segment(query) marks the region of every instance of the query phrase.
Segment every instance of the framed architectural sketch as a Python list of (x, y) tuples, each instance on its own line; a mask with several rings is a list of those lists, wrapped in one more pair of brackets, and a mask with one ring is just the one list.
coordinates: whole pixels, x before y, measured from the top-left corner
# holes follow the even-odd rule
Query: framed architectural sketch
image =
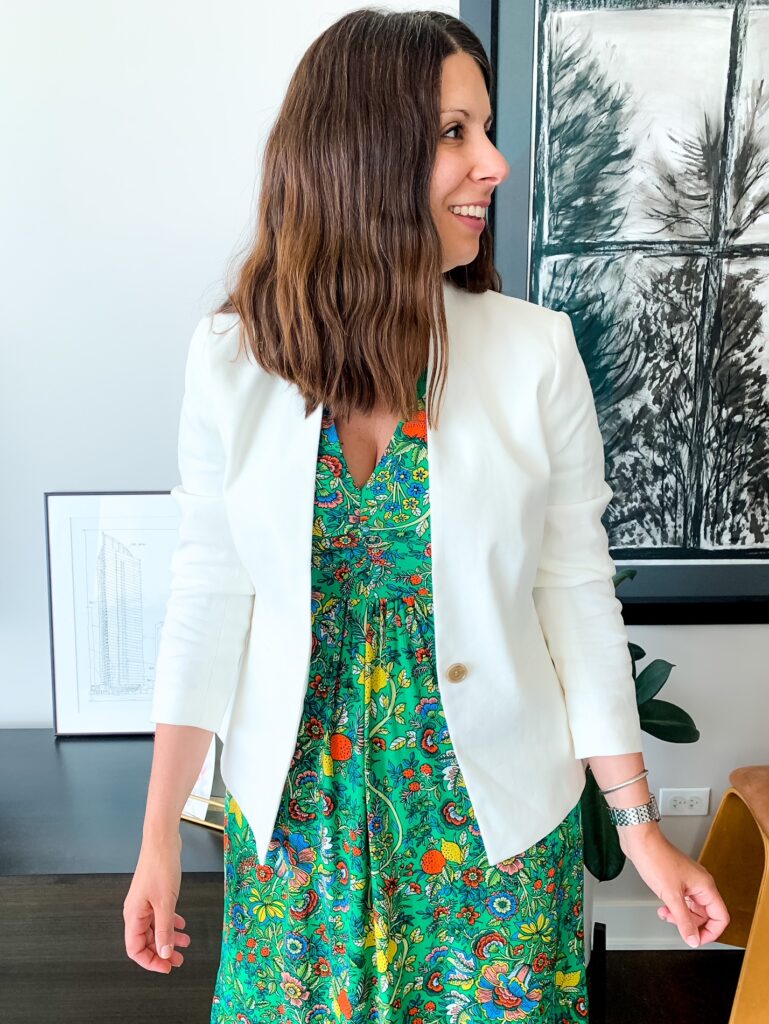
[(55, 736), (153, 734), (154, 727), (149, 718), (154, 682), (155, 657), (170, 587), (171, 556), (177, 541), (179, 510), (169, 492), (46, 492), (44, 498), (48, 578), (54, 729)]
[(618, 590), (626, 622), (769, 622), (769, 45), (769, 0), (530, 0), (514, 4), (495, 4), (497, 144), (509, 159), (514, 183), (501, 186), (493, 225), (504, 291), (569, 313), (593, 389), (606, 454), (606, 477), (614, 493), (604, 519), (616, 568), (637, 570)]

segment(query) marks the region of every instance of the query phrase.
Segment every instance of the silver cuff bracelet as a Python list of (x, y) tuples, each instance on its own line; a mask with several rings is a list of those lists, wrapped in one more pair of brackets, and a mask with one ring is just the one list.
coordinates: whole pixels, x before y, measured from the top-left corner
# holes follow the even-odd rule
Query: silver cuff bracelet
[(647, 822), (659, 821), (661, 817), (655, 797), (652, 792), (648, 803), (630, 808), (617, 808), (609, 807), (609, 813), (612, 823), (616, 826), (635, 825)]

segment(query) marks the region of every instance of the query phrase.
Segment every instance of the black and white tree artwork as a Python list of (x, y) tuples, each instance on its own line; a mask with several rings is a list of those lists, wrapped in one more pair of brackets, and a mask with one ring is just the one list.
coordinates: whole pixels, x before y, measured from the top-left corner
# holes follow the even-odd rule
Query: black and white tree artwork
[(607, 478), (615, 493), (605, 519), (613, 553), (622, 557), (757, 557), (769, 550), (769, 0), (638, 2), (631, 0), (540, 0), (531, 261), (531, 299), (570, 314), (593, 389), (604, 441)]

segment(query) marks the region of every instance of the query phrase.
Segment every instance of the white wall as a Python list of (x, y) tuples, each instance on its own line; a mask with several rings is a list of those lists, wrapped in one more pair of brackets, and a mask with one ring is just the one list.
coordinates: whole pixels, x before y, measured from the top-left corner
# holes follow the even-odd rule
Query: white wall
[[(0, 287), (2, 370), (0, 377), (0, 574), (0, 727), (50, 727), (52, 719), (43, 491), (168, 490), (177, 481), (176, 436), (187, 345), (196, 321), (219, 299), (226, 262), (248, 235), (255, 210), (261, 149), (294, 67), (309, 43), (340, 14), (363, 4), (301, 0), (266, 7), (252, 2), (127, 2), (5, 0), (0, 24)], [(713, 812), (734, 766), (767, 760), (769, 628), (748, 625), (725, 627), (630, 627), (631, 640), (677, 665), (661, 695), (687, 708), (703, 733), (699, 744), (681, 747), (644, 737), (650, 786), (711, 786)], [(655, 900), (630, 864), (618, 879), (599, 887), (594, 917), (607, 922), (610, 947), (683, 946), (672, 927), (657, 921)], [(663, 830), (680, 847), (696, 857), (711, 817), (663, 819)], [(391, 8), (435, 7), (457, 13), (460, 4), (389, 2)]]
[[(262, 148), (299, 58), (320, 32), (344, 13), (366, 3), (302, 0), (267, 5), (248, 0), (120, 0), (5, 0), (0, 15), (0, 291), (2, 366), (0, 377), (0, 641), (0, 727), (41, 727), (53, 725), (45, 548), (44, 491), (168, 490), (177, 482), (176, 443), (186, 353), (195, 324), (221, 297), (227, 261), (249, 236), (255, 216)], [(392, 9), (413, 9), (432, 5), (398, 0), (381, 4)], [(433, 6), (457, 15), (457, 0)]]

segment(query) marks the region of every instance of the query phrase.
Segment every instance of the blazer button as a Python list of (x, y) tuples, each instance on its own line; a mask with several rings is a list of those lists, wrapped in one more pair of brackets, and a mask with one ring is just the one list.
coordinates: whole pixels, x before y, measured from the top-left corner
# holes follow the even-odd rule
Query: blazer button
[(447, 670), (448, 679), (452, 682), (460, 682), (467, 676), (468, 670), (465, 664), (461, 663), (453, 663)]

